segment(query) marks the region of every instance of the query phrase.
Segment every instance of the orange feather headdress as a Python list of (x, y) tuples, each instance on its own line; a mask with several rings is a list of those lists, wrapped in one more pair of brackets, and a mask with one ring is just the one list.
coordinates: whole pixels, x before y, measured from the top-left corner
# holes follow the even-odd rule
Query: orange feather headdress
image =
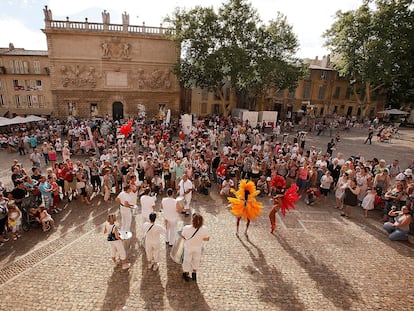
[(261, 214), (263, 206), (261, 202), (256, 201), (256, 197), (260, 192), (258, 189), (257, 191), (255, 185), (252, 181), (244, 179), (240, 181), (238, 190), (231, 189), (231, 191), (236, 197), (229, 197), (226, 199), (230, 202), (231, 212), (238, 217), (242, 217), (246, 219), (252, 220)]

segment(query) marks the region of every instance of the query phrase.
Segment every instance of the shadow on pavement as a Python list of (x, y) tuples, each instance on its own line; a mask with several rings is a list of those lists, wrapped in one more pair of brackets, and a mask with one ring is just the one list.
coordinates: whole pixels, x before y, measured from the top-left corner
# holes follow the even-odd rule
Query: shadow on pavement
[(275, 235), (276, 239), (284, 250), (293, 257), (302, 268), (307, 272), (309, 276), (316, 284), (321, 293), (337, 307), (346, 310), (351, 309), (353, 302), (362, 300), (359, 293), (354, 290), (350, 284), (337, 273), (324, 264), (324, 262), (316, 260), (311, 253), (304, 255), (289, 244), (289, 242), (279, 235)]
[(237, 235), (238, 238), (241, 244), (247, 251), (252, 261), (254, 266), (248, 266), (245, 268), (252, 276), (252, 278), (256, 279), (258, 291), (259, 289), (261, 293), (259, 295), (261, 300), (270, 305), (274, 305), (276, 309), (285, 310), (287, 309), (292, 310), (305, 310), (305, 307), (303, 303), (297, 299), (296, 290), (295, 286), (284, 281), (282, 273), (275, 268), (270, 266), (267, 262), (261, 249), (254, 244), (246, 235), (247, 243), (245, 242)]
[(392, 241), (388, 239), (388, 234), (382, 227), (361, 219), (361, 220), (356, 221), (357, 225), (364, 229), (366, 233), (371, 235), (379, 241), (383, 243), (387, 246), (392, 248), (396, 251), (401, 255), (407, 257), (414, 258), (414, 244), (408, 241)]
[(123, 271), (120, 266), (114, 268), (113, 272), (109, 280), (107, 285), (107, 289), (104, 300), (102, 310), (121, 310), (125, 307), (126, 301), (130, 294), (130, 287), (131, 275), (129, 270)]
[(147, 268), (147, 259), (144, 251), (143, 250), (142, 259), (142, 271), (140, 285), (140, 296), (146, 304), (142, 307), (147, 310), (162, 310), (165, 308), (164, 303), (164, 288), (161, 282), (159, 270), (155, 271)]
[(184, 311), (191, 311), (195, 310), (200, 311), (207, 311), (211, 310), (199, 288), (196, 282), (192, 281), (186, 282), (182, 277), (182, 266), (174, 262), (170, 257), (171, 248), (166, 246), (165, 254), (167, 271), (167, 276), (166, 293), (169, 303), (169, 310)]
[(130, 286), (132, 279), (132, 274), (131, 270), (135, 265), (138, 256), (141, 255), (141, 251), (139, 248), (139, 241), (136, 232), (137, 232), (136, 223), (133, 215), (133, 220), (131, 226), (131, 230), (134, 234), (130, 240), (125, 240), (124, 244), (127, 255), (127, 260), (131, 265), (131, 269), (123, 271), (120, 264), (114, 269), (113, 273), (108, 282), (107, 292), (106, 292), (104, 300), (103, 310), (116, 310), (123, 309), (130, 294)]

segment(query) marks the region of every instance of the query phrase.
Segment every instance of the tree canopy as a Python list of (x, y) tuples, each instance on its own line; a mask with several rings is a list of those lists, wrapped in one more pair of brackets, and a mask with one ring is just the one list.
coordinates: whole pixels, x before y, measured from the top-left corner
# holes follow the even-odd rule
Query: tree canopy
[[(220, 96), (225, 114), (235, 106), (236, 93), (261, 95), (271, 88), (281, 89), (294, 87), (301, 73), (302, 65), (294, 56), (298, 47), (298, 40), (287, 21), (286, 17), (279, 13), (266, 25), (262, 23), (255, 9), (244, 0), (229, 0), (220, 7), (216, 13), (211, 7), (197, 6), (189, 11), (176, 9), (172, 16), (166, 19), (172, 26), (174, 30), (172, 37), (181, 51), (181, 58), (175, 66), (175, 72), (180, 82), (183, 87), (198, 87), (214, 91)], [(228, 106), (224, 106), (225, 98), (223, 91), (224, 84), (230, 88), (230, 101)]]
[[(414, 24), (413, 5), (411, 0), (365, 0), (361, 6), (356, 10), (344, 12), (338, 11), (336, 15), (336, 19), (332, 26), (324, 34), (326, 40), (325, 44), (332, 50), (335, 67), (340, 75), (349, 77), (353, 86), (354, 93), (362, 106), (369, 103), (373, 92), (383, 89), (387, 92), (389, 103), (399, 107), (402, 101), (410, 100), (410, 92), (413, 88), (414, 52)], [(362, 85), (363, 91), (357, 89)]]

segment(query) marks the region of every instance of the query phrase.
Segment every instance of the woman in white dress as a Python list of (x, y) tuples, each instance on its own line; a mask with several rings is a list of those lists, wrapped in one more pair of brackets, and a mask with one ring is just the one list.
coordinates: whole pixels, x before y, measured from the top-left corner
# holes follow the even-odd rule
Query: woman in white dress
[(192, 224), (184, 227), (182, 231), (182, 236), (185, 240), (184, 245), (183, 275), (184, 280), (188, 282), (190, 279), (189, 273), (192, 272), (192, 276), (191, 277), (193, 281), (196, 281), (196, 273), (200, 265), (202, 246), (203, 241), (209, 241), (209, 236), (207, 228), (203, 224), (203, 218), (200, 214), (194, 213), (192, 217)]
[(339, 209), (343, 209), (343, 200), (345, 192), (345, 191), (343, 188), (343, 186), (347, 184), (349, 180), (349, 178), (348, 173), (344, 172), (341, 177), (340, 176), (337, 183), (335, 186), (335, 192), (336, 208)]
[(107, 234), (107, 239), (109, 243), (110, 253), (111, 251), (111, 257), (115, 267), (118, 265), (116, 258), (116, 254), (118, 253), (122, 264), (122, 269), (126, 270), (130, 267), (130, 263), (126, 263), (126, 252), (122, 240), (121, 236), (120, 236), (118, 227), (115, 223), (116, 219), (116, 214), (109, 214), (107, 220), (104, 225), (104, 234)]
[(356, 169), (356, 176), (357, 184), (361, 190), (359, 195), (358, 196), (358, 201), (361, 202), (362, 202), (365, 197), (367, 193), (368, 185), (369, 180), (371, 177), (368, 171), (368, 168), (358, 166)]

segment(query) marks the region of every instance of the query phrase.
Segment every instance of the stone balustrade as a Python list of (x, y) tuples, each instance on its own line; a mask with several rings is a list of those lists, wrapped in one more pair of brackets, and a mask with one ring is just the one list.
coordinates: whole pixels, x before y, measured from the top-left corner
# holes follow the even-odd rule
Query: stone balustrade
[(87, 21), (83, 22), (74, 21), (70, 21), (68, 19), (65, 21), (54, 20), (50, 21), (46, 21), (46, 29), (61, 30), (77, 31), (108, 32), (123, 32), (139, 34), (154, 35), (161, 35), (163, 36), (172, 31), (171, 29), (162, 27), (154, 27), (142, 25), (113, 24), (93, 23)]

